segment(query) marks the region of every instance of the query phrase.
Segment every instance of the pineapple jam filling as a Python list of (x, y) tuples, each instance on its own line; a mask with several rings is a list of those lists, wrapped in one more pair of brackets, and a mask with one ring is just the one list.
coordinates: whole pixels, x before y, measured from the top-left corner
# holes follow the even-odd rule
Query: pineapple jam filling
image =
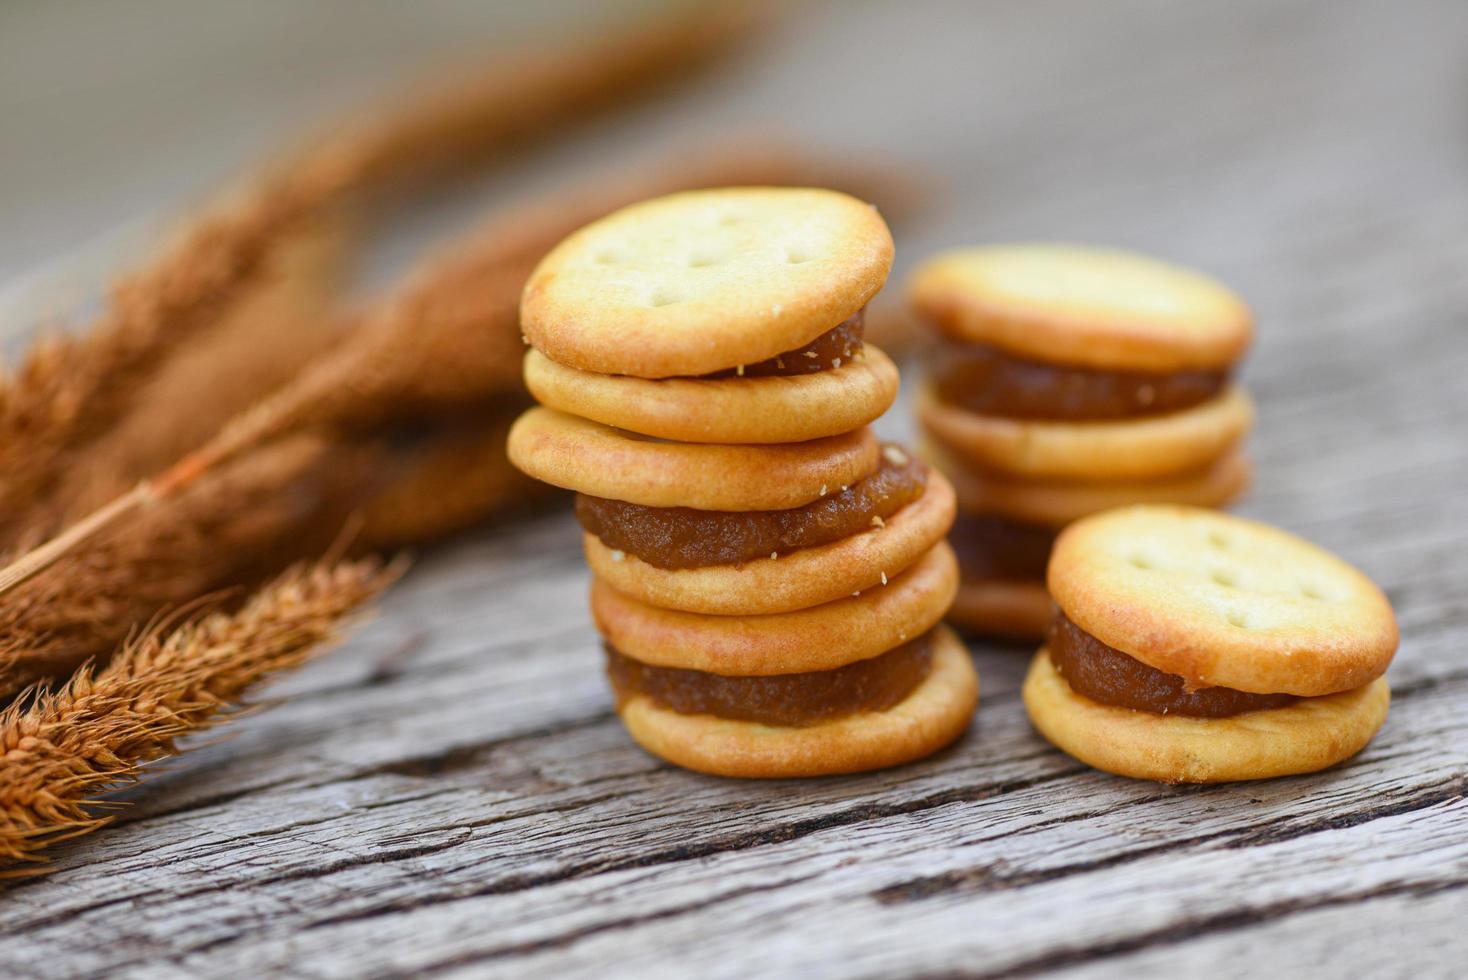
[(797, 350), (786, 352), (764, 361), (700, 376), (707, 379), (718, 379), (734, 377), (762, 377), (803, 375), (841, 367), (860, 356), (863, 349), (865, 307), (849, 318)]
[(1028, 524), (997, 516), (971, 514), (960, 511), (950, 534), (950, 542), (954, 548), (964, 578), (971, 581), (994, 580), (1044, 581), (1049, 554), (1059, 532), (1053, 528)]
[(730, 564), (774, 558), (799, 549), (823, 545), (882, 526), (886, 519), (922, 496), (927, 482), (927, 467), (894, 445), (885, 446), (877, 470), (850, 486), (822, 488), (820, 498), (799, 508), (777, 511), (720, 512), (678, 507), (660, 508), (578, 494), (575, 513), (582, 527), (610, 548), (628, 553), (658, 568), (681, 569)]
[(646, 696), (659, 706), (683, 714), (707, 714), (726, 719), (789, 727), (810, 725), (858, 713), (883, 711), (899, 703), (926, 679), (932, 664), (932, 645), (930, 632), (880, 655), (833, 670), (766, 676), (723, 676), (695, 670), (649, 666), (624, 655), (607, 645), (607, 672), (619, 706), (634, 695)]
[(1183, 678), (1157, 670), (1098, 640), (1057, 611), (1049, 630), (1047, 644), (1052, 664), (1074, 691), (1098, 703), (1154, 713), (1210, 718), (1226, 717), (1252, 711), (1285, 707), (1300, 699), (1287, 694), (1257, 694), (1221, 687), (1203, 687), (1189, 692)]
[(1193, 407), (1218, 396), (1229, 382), (1229, 372), (1196, 370), (1159, 373), (1106, 370), (1049, 364), (1019, 358), (990, 345), (947, 342), (937, 349), (929, 362), (935, 390), (940, 400), (973, 413), (1015, 419), (1066, 421), (1114, 420), (1166, 414)]

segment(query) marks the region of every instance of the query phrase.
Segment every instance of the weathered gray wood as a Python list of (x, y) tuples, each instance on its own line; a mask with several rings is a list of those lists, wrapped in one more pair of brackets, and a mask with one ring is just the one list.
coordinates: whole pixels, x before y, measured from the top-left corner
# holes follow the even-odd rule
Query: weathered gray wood
[[(1404, 628), (1391, 719), (1365, 754), (1332, 772), (1255, 785), (1184, 789), (1126, 782), (1097, 774), (1049, 749), (1030, 731), (1017, 697), (1023, 655), (976, 648), (984, 689), (979, 720), (961, 744), (931, 760), (891, 772), (797, 784), (734, 784), (661, 767), (630, 744), (612, 715), (587, 614), (575, 528), (565, 515), (480, 535), (428, 557), (349, 646), (275, 689), (284, 699), (126, 795), (132, 804), (118, 827), (62, 850), (58, 873), (0, 897), (0, 962), (4, 975), (86, 977), (497, 975), (972, 974), (1455, 976), (1468, 949), (1468, 590), (1468, 160), (1460, 101), (1468, 48), (1468, 6), (1451, 2), (1171, 4), (1141, 0), (1107, 4), (845, 4), (805, 15), (745, 68), (594, 143), (598, 150), (772, 116), (824, 143), (910, 158), (943, 180), (943, 206), (899, 245), (902, 266), (944, 243), (1058, 236), (1124, 243), (1200, 264), (1238, 285), (1260, 310), (1262, 336), (1245, 375), (1259, 400), (1258, 485), (1242, 510), (1297, 530), (1350, 557), (1389, 590)], [(586, 157), (584, 142), (554, 155), (561, 162)], [(885, 424), (901, 433), (911, 421), (901, 410)]]

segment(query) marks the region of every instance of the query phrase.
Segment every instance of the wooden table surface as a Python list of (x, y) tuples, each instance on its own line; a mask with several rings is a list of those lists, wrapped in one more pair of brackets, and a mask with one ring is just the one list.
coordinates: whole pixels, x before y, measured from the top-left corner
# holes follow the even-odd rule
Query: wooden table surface
[(59, 871), (0, 897), (0, 975), (86, 977), (501, 975), (964, 975), (1461, 976), (1468, 945), (1468, 145), (1468, 5), (1455, 0), (1198, 4), (1014, 2), (867, 4), (815, 9), (742, 63), (608, 142), (759, 118), (807, 133), (813, 142), (913, 160), (933, 175), (940, 207), (899, 239), (900, 273), (933, 248), (968, 241), (1055, 237), (1130, 245), (1215, 271), (1256, 305), (1262, 331), (1244, 376), (1258, 399), (1257, 486), (1239, 510), (1295, 530), (1354, 561), (1387, 589), (1403, 626), (1390, 719), (1365, 753), (1328, 773), (1254, 784), (1175, 788), (1103, 776), (1051, 749), (1030, 729), (1017, 695), (1026, 653), (976, 645), (983, 701), (968, 736), (931, 760), (882, 773), (804, 782), (746, 783), (703, 777), (661, 765), (631, 744), (613, 714), (585, 604), (587, 577), (569, 515), (477, 535), (429, 555), (347, 646), (273, 690), (287, 699), (150, 777), (116, 827), (60, 850)]

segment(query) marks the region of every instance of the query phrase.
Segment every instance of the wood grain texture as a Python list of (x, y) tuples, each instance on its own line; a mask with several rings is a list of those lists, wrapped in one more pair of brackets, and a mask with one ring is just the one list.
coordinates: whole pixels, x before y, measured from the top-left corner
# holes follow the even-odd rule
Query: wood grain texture
[[(800, 783), (738, 784), (676, 771), (641, 754), (618, 727), (600, 673), (576, 528), (565, 514), (470, 539), (427, 557), (355, 641), (276, 690), (286, 699), (132, 791), (121, 825), (60, 852), (60, 871), (0, 896), (0, 973), (21, 977), (696, 975), (1251, 976), (1457, 976), (1468, 946), (1468, 398), (1468, 135), (1461, 104), (1468, 56), (1468, 5), (1445, 0), (1196, 4), (1035, 2), (840, 5), (805, 14), (742, 70), (642, 121), (618, 142), (769, 117), (822, 143), (911, 159), (935, 176), (945, 204), (898, 245), (899, 273), (936, 247), (977, 240), (1060, 237), (1130, 245), (1206, 268), (1238, 287), (1259, 310), (1262, 335), (1245, 374), (1259, 401), (1258, 484), (1241, 511), (1286, 526), (1344, 555), (1382, 583), (1404, 630), (1388, 724), (1363, 755), (1328, 773), (1246, 785), (1175, 789), (1102, 776), (1050, 749), (1030, 730), (1017, 696), (1024, 654), (978, 646), (984, 701), (969, 736), (934, 759), (886, 773)], [(911, 428), (901, 405), (887, 429)]]

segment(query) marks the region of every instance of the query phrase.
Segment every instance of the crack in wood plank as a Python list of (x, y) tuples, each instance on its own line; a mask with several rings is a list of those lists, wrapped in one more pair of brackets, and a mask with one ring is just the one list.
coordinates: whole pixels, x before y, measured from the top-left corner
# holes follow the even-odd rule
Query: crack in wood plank
[[(1105, 859), (1053, 866), (1042, 870), (1008, 874), (1004, 862), (956, 870), (886, 886), (873, 892), (871, 896), (883, 905), (902, 904), (945, 895), (1001, 891), (1064, 878), (1072, 875), (1119, 866), (1168, 852), (1221, 841), (1224, 848), (1235, 849), (1281, 842), (1319, 833), (1353, 827), (1379, 819), (1395, 816), (1462, 799), (1468, 791), (1468, 775), (1459, 775), (1415, 792), (1405, 799), (1363, 810), (1275, 828), (1228, 829), (1201, 835), (1181, 836), (1153, 847), (1141, 848), (1109, 856)], [(1078, 815), (1066, 819), (1085, 819), (1088, 815)]]
[(460, 893), (422, 897), (407, 905), (388, 905), (339, 918), (328, 917), (309, 924), (306, 929), (316, 929), (400, 911), (467, 899), (524, 891), (595, 875), (703, 859), (714, 855), (797, 840), (810, 834), (863, 822), (911, 814), (959, 802), (971, 802), (1045, 784), (1079, 772), (1078, 768), (1008, 784), (994, 784), (948, 790), (930, 797), (895, 805), (869, 804), (816, 818), (762, 829), (756, 832), (723, 836), (679, 845), (630, 858), (604, 859), (569, 865), (552, 873), (512, 877)]
[(1061, 969), (1092, 963), (1143, 949), (1153, 949), (1192, 941), (1222, 932), (1237, 931), (1264, 922), (1275, 922), (1288, 916), (1319, 910), (1361, 904), (1377, 899), (1404, 895), (1418, 898), (1459, 891), (1468, 887), (1468, 880), (1429, 884), (1391, 884), (1335, 896), (1280, 902), (1258, 908), (1245, 909), (1185, 920), (1164, 928), (1081, 949), (1060, 950), (994, 971), (980, 971), (966, 974), (974, 980), (1003, 980), (1048, 974)]

